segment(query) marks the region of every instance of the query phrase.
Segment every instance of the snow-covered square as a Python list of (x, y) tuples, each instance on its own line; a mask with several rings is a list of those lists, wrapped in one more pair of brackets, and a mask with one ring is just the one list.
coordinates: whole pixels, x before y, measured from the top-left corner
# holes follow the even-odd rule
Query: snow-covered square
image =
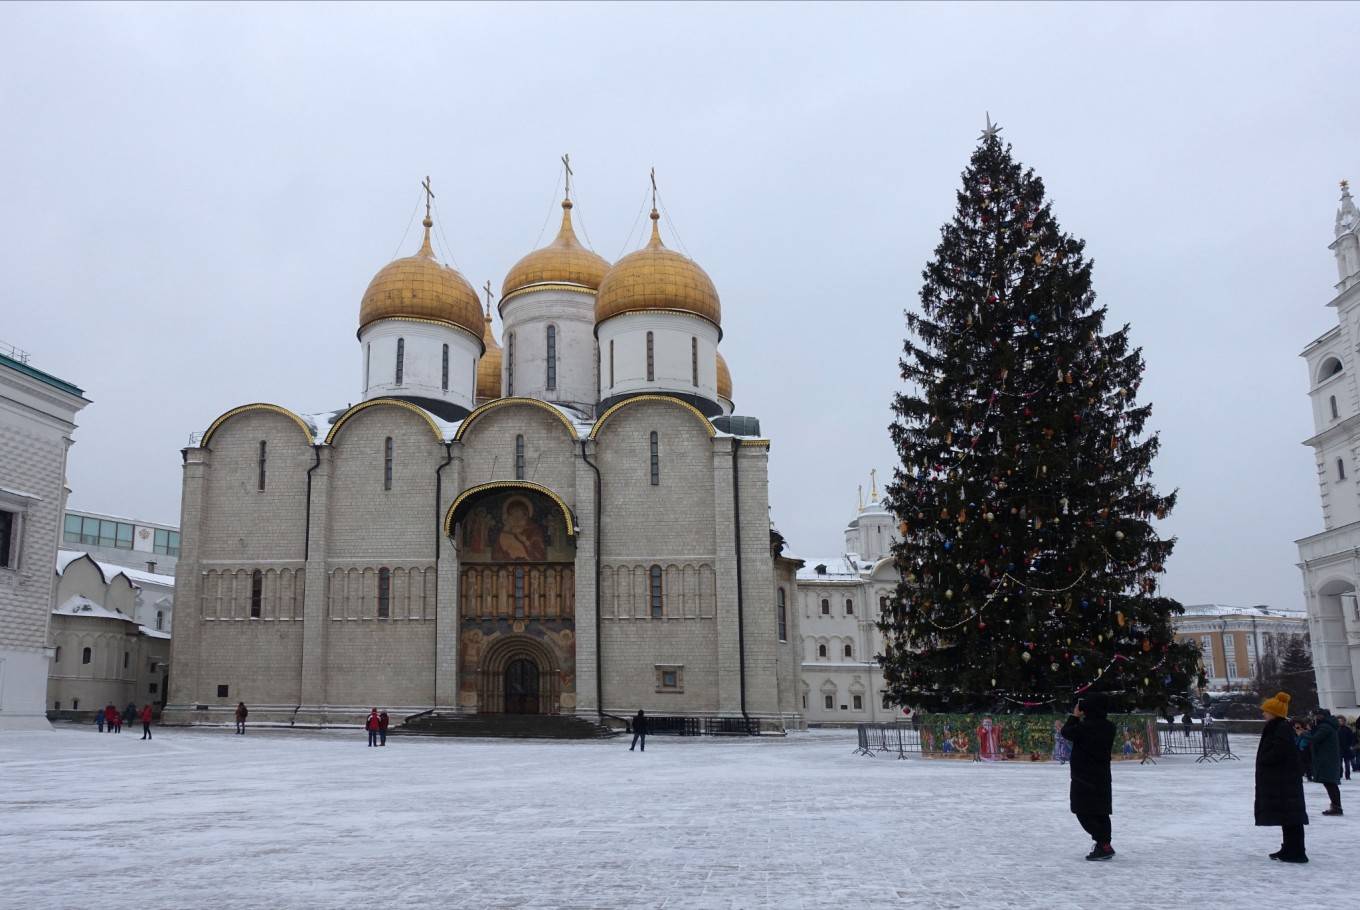
[(1252, 827), (1252, 739), (1235, 737), (1242, 761), (1196, 765), (1191, 757), (1164, 757), (1158, 765), (1115, 764), (1115, 861), (1098, 865), (1082, 861), (1089, 844), (1067, 807), (1067, 768), (1049, 764), (992, 765), (855, 756), (853, 731), (834, 729), (759, 740), (650, 738), (645, 754), (629, 753), (627, 740), (575, 742), (391, 738), (386, 749), (367, 748), (363, 733), (159, 728), (149, 743), (127, 728), (120, 736), (61, 726), (53, 733), (16, 734), (0, 738), (0, 906), (39, 908), (323, 908), (373, 905), (473, 908), (669, 908), (1030, 907), (1041, 908), (1255, 906), (1266, 889), (1306, 896), (1309, 906), (1337, 906), (1353, 889), (1360, 825), (1355, 818), (1325, 819), (1322, 787), (1310, 785), (1309, 866), (1283, 867), (1265, 858), (1278, 844), (1279, 830)]

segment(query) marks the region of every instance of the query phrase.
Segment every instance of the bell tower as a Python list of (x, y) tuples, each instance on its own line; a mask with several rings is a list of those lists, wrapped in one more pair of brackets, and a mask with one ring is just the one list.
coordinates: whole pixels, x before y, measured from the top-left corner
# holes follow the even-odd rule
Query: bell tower
[(1336, 216), (1334, 229), (1335, 239), (1329, 247), (1334, 253), (1337, 263), (1339, 278), (1336, 288), (1338, 292), (1344, 291), (1360, 282), (1360, 214), (1352, 197), (1348, 180), (1341, 180), (1341, 197)]

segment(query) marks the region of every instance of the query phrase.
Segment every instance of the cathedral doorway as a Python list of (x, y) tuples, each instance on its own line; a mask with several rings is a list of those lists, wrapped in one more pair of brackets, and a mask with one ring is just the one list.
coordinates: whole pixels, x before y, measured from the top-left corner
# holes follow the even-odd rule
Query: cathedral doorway
[(544, 488), (507, 482), (456, 501), (449, 530), (456, 543), (459, 563), (459, 705), (481, 713), (553, 714), (575, 710), (575, 537), (568, 532), (568, 514), (560, 500)]
[(539, 714), (539, 667), (532, 661), (525, 658), (517, 658), (509, 663), (504, 674), (504, 706), (506, 714)]

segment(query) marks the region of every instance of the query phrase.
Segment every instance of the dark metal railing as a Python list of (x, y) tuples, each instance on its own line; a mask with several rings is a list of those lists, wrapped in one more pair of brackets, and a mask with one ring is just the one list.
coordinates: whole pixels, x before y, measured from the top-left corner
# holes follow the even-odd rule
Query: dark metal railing
[[(872, 756), (882, 753), (894, 754), (899, 759), (928, 754), (933, 757), (950, 757), (982, 760), (975, 747), (957, 748), (948, 740), (942, 740), (937, 748), (928, 751), (923, 744), (921, 731), (906, 723), (892, 724), (857, 724), (857, 747), (853, 754)], [(1200, 725), (1157, 725), (1157, 734), (1161, 755), (1197, 755), (1196, 762), (1234, 760), (1240, 759), (1232, 753), (1228, 731)], [(1015, 755), (1016, 760), (1042, 760), (1051, 756)]]
[[(646, 722), (648, 735), (698, 736), (702, 733), (699, 719), (692, 717), (647, 715)], [(632, 732), (631, 719), (628, 726), (628, 733)]]
[(756, 736), (760, 735), (760, 722), (752, 718), (719, 717), (721, 718), (705, 718), (704, 723), (704, 734), (709, 735), (737, 735)]

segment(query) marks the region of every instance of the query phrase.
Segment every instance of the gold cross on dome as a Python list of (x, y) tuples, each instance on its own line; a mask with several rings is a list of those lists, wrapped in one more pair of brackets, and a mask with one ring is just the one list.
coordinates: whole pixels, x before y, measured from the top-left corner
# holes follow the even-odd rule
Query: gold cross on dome
[(569, 154), (565, 154), (560, 158), (564, 166), (565, 176), (565, 197), (569, 199), (571, 190), (571, 177), (574, 175), (569, 162)]
[(423, 181), (422, 186), (426, 195), (426, 218), (430, 219), (431, 203), (435, 195), (432, 191), (430, 179), (428, 174)]
[(652, 207), (654, 211), (656, 209), (657, 185), (655, 175), (655, 169), (653, 166), (650, 170), (650, 178), (652, 189)]
[(493, 294), (491, 283), (488, 279), (484, 286), (484, 290), (487, 298), (487, 311), (489, 315)]

